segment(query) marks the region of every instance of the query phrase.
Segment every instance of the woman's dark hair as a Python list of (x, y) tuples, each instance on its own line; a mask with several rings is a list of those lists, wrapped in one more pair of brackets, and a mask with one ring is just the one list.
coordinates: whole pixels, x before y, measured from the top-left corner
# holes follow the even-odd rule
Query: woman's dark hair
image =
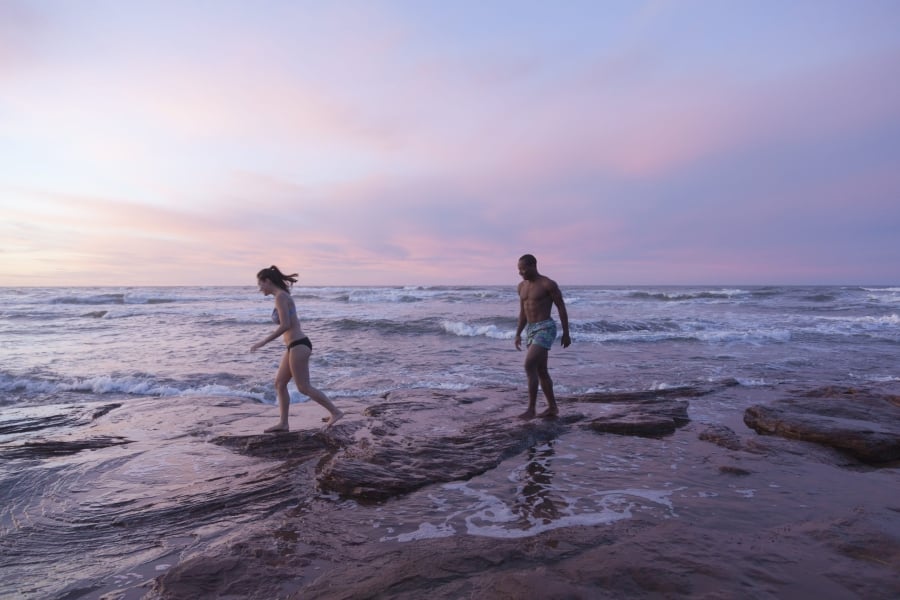
[(270, 281), (277, 286), (285, 291), (289, 291), (289, 287), (296, 283), (297, 279), (297, 274), (284, 275), (277, 266), (273, 265), (271, 267), (265, 268), (259, 271), (256, 278), (260, 280), (265, 279)]

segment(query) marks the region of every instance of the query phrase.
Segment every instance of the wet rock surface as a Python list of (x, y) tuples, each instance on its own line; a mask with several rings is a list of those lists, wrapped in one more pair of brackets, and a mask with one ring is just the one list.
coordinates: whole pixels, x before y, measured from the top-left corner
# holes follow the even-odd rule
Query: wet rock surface
[[(691, 420), (692, 401), (728, 402), (736, 387), (726, 382), (720, 386), (561, 398), (559, 419), (521, 421), (522, 395), (508, 389), (457, 393), (403, 391), (345, 407), (348, 416), (329, 430), (321, 427), (322, 409), (310, 403), (292, 407), (293, 432), (260, 434), (274, 422), (276, 408), (238, 399), (198, 398), (189, 403), (158, 398), (111, 405), (55, 406), (8, 414), (1, 422), (0, 453), (4, 460), (0, 596), (90, 598), (480, 598), (759, 597), (894, 598), (900, 590), (900, 504), (895, 493), (899, 471), (890, 465), (870, 468), (869, 454), (854, 456), (817, 443)], [(886, 413), (835, 406), (858, 398), (817, 390), (789, 404), (791, 416), (815, 408), (867, 432)], [(893, 401), (877, 394), (879, 406)]]
[(73, 454), (86, 450), (94, 450), (111, 446), (131, 443), (128, 439), (116, 436), (101, 436), (80, 440), (55, 440), (28, 442), (16, 446), (0, 449), (0, 459), (31, 458), (36, 459)]
[(107, 403), (105, 404), (89, 404), (85, 405), (73, 404), (59, 406), (39, 407), (31, 407), (27, 409), (6, 409), (5, 417), (0, 423), (0, 436), (29, 433), (41, 430), (85, 425), (115, 409), (120, 407), (121, 403)]
[[(487, 420), (449, 435), (419, 436), (402, 435), (395, 439), (390, 435), (379, 437), (377, 442), (363, 443), (338, 452), (323, 468), (317, 479), (321, 489), (361, 500), (382, 500), (432, 484), (467, 479), (497, 466), (503, 459), (525, 451), (529, 447), (557, 437), (567, 428), (566, 419), (538, 420), (511, 427), (508, 419)], [(394, 416), (389, 405), (382, 405), (376, 411), (387, 418)], [(398, 411), (407, 411), (408, 407), (400, 407)]]
[(778, 400), (769, 404), (751, 406), (745, 411), (744, 422), (749, 427), (760, 433), (813, 442), (842, 450), (863, 461), (876, 464), (900, 460), (900, 397), (853, 389), (824, 388), (807, 392), (795, 397)]
[(652, 436), (661, 436), (671, 434), (679, 427), (685, 425), (689, 422), (687, 401), (662, 401), (654, 404), (629, 404), (617, 406), (615, 411), (606, 416), (592, 420), (589, 424), (590, 428), (598, 432), (625, 435)]

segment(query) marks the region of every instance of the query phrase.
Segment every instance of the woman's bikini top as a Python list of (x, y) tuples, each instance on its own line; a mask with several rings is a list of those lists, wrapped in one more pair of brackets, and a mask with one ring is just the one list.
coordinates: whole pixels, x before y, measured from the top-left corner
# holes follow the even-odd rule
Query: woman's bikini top
[[(278, 312), (276, 307), (272, 313), (272, 320), (276, 325), (280, 323)], [(289, 316), (293, 317), (297, 315), (296, 306), (291, 302), (289, 310)]]

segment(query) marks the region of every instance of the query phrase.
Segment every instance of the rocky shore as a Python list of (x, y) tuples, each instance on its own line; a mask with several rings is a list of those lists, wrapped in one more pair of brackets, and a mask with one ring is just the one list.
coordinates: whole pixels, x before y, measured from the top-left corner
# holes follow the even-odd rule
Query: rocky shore
[[(292, 407), (294, 432), (259, 434), (274, 418), (274, 408), (235, 398), (148, 399), (5, 409), (0, 417), (0, 458), (3, 462), (0, 596), (31, 598), (180, 599), (204, 597), (235, 598), (673, 598), (896, 598), (900, 590), (900, 398), (877, 390), (833, 389), (781, 391), (743, 411), (744, 428), (735, 423), (698, 423), (691, 420), (691, 402), (737, 394), (733, 381), (715, 386), (563, 398), (560, 419), (520, 421), (521, 397), (513, 390), (484, 390), (455, 393), (404, 391), (358, 403), (335, 428), (321, 429), (321, 408), (307, 404)], [(423, 506), (450, 514), (466, 508), (436, 506), (435, 490), (509, 471), (514, 462), (542, 494), (529, 516), (544, 527), (532, 534), (474, 535), (462, 530), (396, 535), (404, 514), (415, 516)], [(567, 525), (565, 519), (581, 500), (554, 496), (553, 477), (606, 491), (619, 516), (595, 525)], [(535, 449), (555, 444), (562, 459), (591, 447), (612, 459), (640, 461), (641, 469), (598, 469), (577, 456), (568, 462), (529, 460)], [(642, 489), (665, 489), (666, 497), (655, 506), (634, 501)], [(529, 499), (527, 484), (510, 496)], [(505, 475), (490, 482), (502, 490)]]

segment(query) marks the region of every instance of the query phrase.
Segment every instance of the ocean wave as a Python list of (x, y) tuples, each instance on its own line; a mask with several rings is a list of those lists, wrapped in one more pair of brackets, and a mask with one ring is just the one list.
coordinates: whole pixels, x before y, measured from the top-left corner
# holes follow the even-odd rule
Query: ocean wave
[(592, 332), (576, 331), (572, 332), (573, 343), (584, 342), (599, 344), (612, 342), (625, 343), (694, 342), (719, 344), (736, 343), (744, 343), (754, 345), (763, 345), (769, 343), (785, 343), (790, 341), (794, 335), (787, 329), (762, 329), (740, 330), (733, 329), (707, 330), (692, 330), (680, 329), (671, 331), (663, 330), (654, 331), (648, 330), (627, 330), (619, 332)]
[(507, 328), (503, 328), (492, 324), (478, 325), (474, 325), (463, 322), (446, 320), (441, 322), (441, 326), (444, 332), (461, 337), (485, 337), (506, 340), (514, 338), (515, 334), (514, 330)]
[(893, 287), (891, 288), (862, 288), (868, 294), (867, 299), (871, 302), (875, 302), (891, 304), (896, 304), (900, 303), (900, 288)]
[(900, 342), (900, 315), (896, 314), (878, 316), (843, 316), (839, 317), (819, 316), (815, 331), (822, 334), (843, 336), (852, 335), (864, 335), (878, 339)]
[(51, 298), (45, 302), (52, 305), (122, 305), (131, 304), (142, 305), (165, 304), (183, 302), (187, 300), (185, 297), (178, 297), (174, 296), (168, 297), (128, 293), (110, 293), (106, 294), (101, 294), (82, 296), (67, 295)]
[(100, 396), (107, 395), (125, 395), (159, 397), (189, 396), (194, 395), (240, 397), (265, 401), (264, 394), (217, 384), (202, 384), (198, 385), (166, 383), (158, 381), (152, 377), (128, 376), (115, 377), (109, 375), (61, 380), (55, 380), (13, 376), (6, 374), (0, 374), (0, 392), (21, 394), (26, 396), (49, 395), (74, 392), (92, 394)]
[(99, 310), (97, 311), (92, 311), (85, 313), (80, 316), (90, 318), (102, 318), (106, 317), (110, 312), (106, 310)]
[(897, 327), (900, 326), (900, 315), (894, 314), (876, 317), (870, 316), (852, 317), (848, 319), (849, 321), (866, 325)]
[(340, 291), (335, 297), (337, 300), (350, 303), (411, 303), (437, 299), (448, 294), (451, 288), (435, 287), (408, 286), (404, 287), (368, 288), (353, 288)]
[(0, 374), (0, 392), (8, 393), (12, 392), (17, 393), (25, 392), (36, 393), (47, 393), (55, 390), (57, 384), (55, 383), (38, 379), (19, 377), (12, 375), (4, 374)]
[(836, 296), (832, 294), (824, 293), (816, 293), (806, 296), (804, 299), (811, 302), (821, 303), (832, 302), (836, 300)]
[(351, 290), (338, 296), (337, 299), (349, 303), (409, 303), (420, 302), (426, 299), (420, 295), (414, 294), (401, 290), (369, 290), (364, 289), (360, 290)]
[(382, 334), (397, 335), (413, 335), (431, 333), (436, 333), (438, 330), (435, 319), (420, 319), (400, 321), (388, 319), (374, 318), (370, 319), (360, 318), (340, 318), (328, 322), (326, 326), (343, 331), (373, 330)]
[(613, 321), (603, 319), (594, 321), (577, 321), (573, 320), (571, 324), (578, 327), (579, 332), (590, 333), (612, 333), (635, 332), (681, 332), (681, 326), (675, 321), (671, 319), (667, 319), (646, 321), (628, 320), (620, 321)]
[(327, 321), (322, 324), (326, 327), (344, 331), (372, 331), (383, 334), (390, 335), (416, 336), (420, 335), (449, 334), (462, 337), (488, 337), (498, 339), (511, 339), (514, 335), (514, 325), (498, 325), (495, 319), (483, 319), (478, 322), (457, 321), (435, 317), (419, 319), (401, 320), (374, 318), (369, 319), (361, 318), (344, 318)]
[[(753, 327), (742, 329), (715, 324), (696, 322), (679, 323), (674, 320), (663, 319), (654, 321), (614, 321), (604, 320), (583, 322), (574, 320), (570, 322), (570, 332), (574, 341), (601, 344), (611, 342), (631, 343), (684, 342), (723, 343), (743, 342), (755, 345), (775, 342), (780, 343), (790, 342), (794, 334), (790, 328), (765, 328)], [(444, 333), (461, 337), (483, 337), (500, 340), (509, 340), (514, 338), (516, 328), (491, 322), (475, 323), (461, 321), (443, 320), (440, 324)]]
[(109, 293), (84, 296), (75, 296), (69, 295), (51, 298), (45, 302), (50, 304), (67, 304), (88, 305), (125, 304), (125, 294), (121, 293)]
[(514, 288), (486, 287), (412, 286), (389, 288), (355, 288), (345, 289), (325, 288), (318, 290), (305, 290), (304, 292), (322, 300), (328, 300), (348, 303), (369, 304), (393, 304), (416, 303), (429, 301), (436, 302), (456, 303), (477, 300), (490, 300), (514, 295)]
[(740, 289), (723, 289), (719, 290), (683, 291), (662, 292), (632, 291), (628, 294), (629, 298), (640, 300), (653, 300), (667, 302), (681, 302), (699, 300), (731, 300), (736, 296), (746, 295), (748, 291)]
[(866, 382), (873, 383), (889, 383), (900, 382), (900, 376), (894, 375), (859, 375), (851, 374), (852, 377), (859, 379)]
[(767, 298), (782, 295), (784, 292), (784, 288), (772, 287), (766, 287), (762, 288), (751, 289), (749, 292), (750, 296), (756, 298)]
[[(22, 293), (14, 294), (16, 304), (29, 305), (49, 304), (62, 305), (118, 305), (129, 304), (142, 305), (182, 303), (187, 304), (217, 302), (244, 302), (258, 294), (256, 290), (246, 287), (137, 287), (135, 288), (71, 288), (62, 292), (56, 288), (43, 289), (39, 288), (30, 289)], [(0, 294), (9, 294), (13, 291), (0, 288)]]

